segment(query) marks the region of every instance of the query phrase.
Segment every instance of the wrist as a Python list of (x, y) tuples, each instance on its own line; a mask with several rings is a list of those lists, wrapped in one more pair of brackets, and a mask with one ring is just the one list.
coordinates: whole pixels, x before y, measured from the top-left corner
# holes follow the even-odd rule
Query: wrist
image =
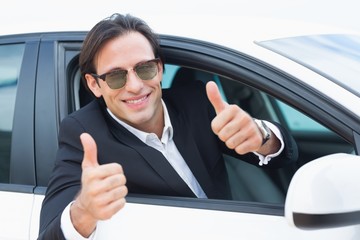
[(271, 130), (269, 128), (264, 122), (264, 121), (257, 119), (254, 118), (254, 121), (258, 128), (261, 134), (262, 138), (262, 146), (269, 140), (270, 140), (272, 133), (271, 135)]
[(76, 231), (84, 237), (89, 237), (94, 231), (96, 229), (97, 219), (93, 218), (91, 214), (86, 210), (78, 200), (77, 200), (73, 202), (73, 203), (70, 207), (70, 219)]

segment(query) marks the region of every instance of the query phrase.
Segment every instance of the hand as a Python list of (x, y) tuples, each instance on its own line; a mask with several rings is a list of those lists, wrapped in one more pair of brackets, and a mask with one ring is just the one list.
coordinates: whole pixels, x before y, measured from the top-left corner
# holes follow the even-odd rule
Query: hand
[(220, 93), (217, 86), (214, 82), (208, 82), (206, 86), (207, 95), (216, 112), (217, 116), (212, 120), (211, 126), (214, 133), (225, 143), (228, 148), (233, 149), (239, 154), (244, 154), (249, 152), (258, 151), (262, 146), (262, 136), (260, 131), (250, 115), (244, 111), (237, 105), (230, 105), (222, 100)]
[(84, 151), (84, 155), (82, 165), (82, 174), (81, 181), (82, 187), (80, 192), (75, 201), (71, 207), (70, 214), (72, 222), (76, 230), (83, 236), (88, 237), (94, 230), (98, 220), (105, 220), (110, 218), (122, 208), (124, 207), (126, 201), (125, 197), (128, 191), (126, 185), (125, 187), (126, 181), (121, 165), (114, 163), (99, 165), (97, 159), (97, 147), (93, 138), (88, 133), (83, 133), (80, 137)]

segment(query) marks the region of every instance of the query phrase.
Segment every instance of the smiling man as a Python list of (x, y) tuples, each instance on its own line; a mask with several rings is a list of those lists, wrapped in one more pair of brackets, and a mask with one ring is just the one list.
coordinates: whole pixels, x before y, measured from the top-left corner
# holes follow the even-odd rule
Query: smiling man
[(164, 60), (161, 53), (157, 35), (141, 20), (129, 15), (115, 14), (99, 23), (87, 34), (80, 56), (80, 67), (85, 86), (97, 98), (83, 108), (70, 115), (62, 121), (59, 136), (59, 147), (54, 168), (42, 206), (39, 239), (80, 239), (93, 238), (96, 234), (96, 225), (99, 220), (109, 219), (125, 205), (125, 198), (128, 192), (135, 193), (204, 198), (231, 199), (222, 153), (230, 154), (255, 165), (261, 165), (265, 167), (281, 167), (295, 161), (297, 157), (296, 145), (290, 135), (279, 126), (254, 119), (236, 105), (230, 105), (223, 101), (215, 83), (209, 82), (206, 86), (199, 82), (195, 82), (182, 87), (162, 91), (161, 84), (164, 67)]

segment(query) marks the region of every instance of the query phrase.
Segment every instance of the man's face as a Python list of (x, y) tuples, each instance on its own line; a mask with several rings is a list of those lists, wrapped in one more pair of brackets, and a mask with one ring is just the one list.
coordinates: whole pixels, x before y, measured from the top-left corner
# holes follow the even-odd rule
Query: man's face
[(98, 97), (102, 96), (111, 112), (118, 118), (134, 127), (147, 132), (152, 132), (154, 127), (163, 121), (163, 113), (161, 101), (162, 92), (161, 91), (161, 82), (163, 70), (162, 64), (158, 64), (158, 73), (152, 80), (141, 80), (132, 69), (135, 65), (155, 58), (151, 45), (144, 36), (137, 32), (131, 32), (108, 41), (99, 52), (95, 64), (98, 75), (121, 69), (128, 70), (126, 85), (119, 89), (111, 89), (104, 80), (98, 79), (99, 86), (90, 74), (86, 75), (87, 82), (94, 95)]

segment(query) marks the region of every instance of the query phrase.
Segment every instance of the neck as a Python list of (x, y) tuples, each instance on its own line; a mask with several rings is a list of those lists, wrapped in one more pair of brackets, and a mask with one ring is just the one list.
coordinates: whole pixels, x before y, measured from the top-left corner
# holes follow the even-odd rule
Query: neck
[(149, 121), (151, 121), (151, 122), (146, 129), (143, 129), (141, 130), (149, 133), (154, 133), (159, 137), (157, 138), (161, 139), (163, 132), (163, 131), (165, 124), (165, 120), (163, 107), (161, 107), (161, 109), (157, 115)]

